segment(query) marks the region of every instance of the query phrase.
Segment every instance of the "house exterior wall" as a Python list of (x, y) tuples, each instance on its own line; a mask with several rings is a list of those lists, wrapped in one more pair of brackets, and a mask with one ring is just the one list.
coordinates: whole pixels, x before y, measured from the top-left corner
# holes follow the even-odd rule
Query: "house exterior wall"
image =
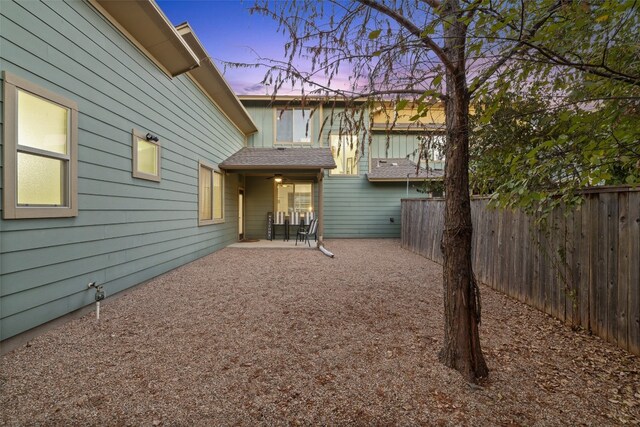
[[(198, 160), (217, 164), (245, 145), (245, 137), (186, 75), (170, 78), (159, 69), (91, 6), (84, 1), (50, 2), (18, 2), (3, 0), (0, 9), (0, 68), (72, 100), (78, 104), (78, 216), (70, 218), (0, 220), (0, 339), (5, 339), (94, 302), (94, 291), (87, 291), (87, 284), (93, 281), (103, 285), (108, 296), (224, 247), (237, 240), (237, 193), (240, 178), (232, 173), (225, 176), (225, 223), (198, 227)], [(162, 153), (160, 183), (132, 178), (132, 129), (139, 129), (159, 136)]]
[(413, 161), (418, 161), (418, 140), (416, 134), (394, 133), (387, 134), (383, 132), (376, 132), (373, 135), (371, 144), (369, 148), (371, 154), (370, 158), (402, 158), (408, 156)]
[[(418, 147), (417, 134), (389, 133), (389, 150), (387, 150), (387, 133), (378, 131), (372, 134), (371, 146), (367, 141), (364, 145), (364, 151), (358, 163), (359, 171), (358, 176), (333, 175), (327, 170), (324, 175), (324, 238), (400, 238), (400, 199), (408, 196), (406, 182), (385, 182), (377, 183), (369, 182), (367, 178), (370, 157), (379, 157), (383, 158), (404, 157), (414, 153)], [(266, 212), (273, 210), (273, 183), (260, 176), (253, 179), (247, 177), (247, 235), (252, 238), (264, 238), (266, 226)], [(243, 100), (243, 103), (259, 129), (258, 133), (248, 137), (248, 146), (261, 147), (275, 147), (274, 116), (274, 107), (269, 101)], [(334, 120), (333, 127), (327, 122), (319, 135), (321, 124), (332, 110), (328, 108), (317, 108), (312, 118), (311, 143), (314, 147), (329, 147), (329, 131), (333, 136), (339, 133), (338, 120)], [(415, 183), (410, 183), (409, 198), (423, 195), (415, 190)], [(257, 187), (251, 190), (252, 184)]]
[(273, 211), (273, 203), (274, 184), (272, 180), (264, 179), (267, 177), (261, 176), (248, 176), (246, 179), (246, 206), (245, 221), (246, 237), (250, 239), (266, 239), (267, 222), (266, 213)]
[[(388, 104), (383, 108), (376, 109), (373, 115), (373, 120), (374, 124), (383, 125), (387, 123), (395, 122), (395, 126), (410, 125), (414, 125), (417, 123), (428, 126), (434, 124), (439, 125), (444, 124), (446, 116), (444, 103), (435, 103), (428, 108), (423, 114), (419, 113), (416, 105), (409, 104), (402, 108), (398, 109), (396, 104)], [(418, 115), (422, 115), (416, 121), (412, 120)]]
[[(418, 134), (414, 132), (410, 133), (395, 133), (375, 132), (372, 137), (372, 141), (369, 147), (371, 158), (407, 158), (416, 164), (419, 160), (422, 167), (427, 166), (424, 158), (419, 158), (419, 145)], [(435, 159), (431, 158), (428, 165), (430, 169), (444, 171), (444, 158)], [(443, 138), (445, 134), (439, 133), (433, 134)]]
[(285, 103), (279, 103), (274, 106), (266, 106), (264, 102), (257, 103), (253, 102), (244, 102), (245, 107), (252, 118), (259, 131), (248, 137), (248, 146), (259, 148), (268, 148), (276, 146), (295, 147), (316, 147), (327, 146), (326, 141), (319, 137), (319, 133), (322, 126), (322, 112), (319, 108), (311, 116), (309, 134), (311, 143), (284, 144), (280, 143), (276, 144), (275, 137), (276, 109), (288, 105)]
[[(324, 238), (400, 238), (400, 199), (407, 197), (406, 183), (387, 182), (373, 183), (368, 181), (366, 177), (362, 175), (357, 177), (325, 177), (324, 192)], [(408, 197), (418, 197), (422, 194), (416, 192), (415, 188), (411, 185)], [(393, 217), (393, 222), (389, 219)]]
[(386, 138), (384, 134), (377, 133), (373, 135), (371, 145), (365, 143), (365, 152), (358, 163), (359, 171), (358, 176), (337, 176), (325, 171), (324, 190), (324, 238), (399, 238), (401, 230), (400, 226), (401, 198), (425, 196), (415, 190), (415, 183), (410, 183), (408, 197), (406, 182), (369, 182), (366, 175), (369, 169), (370, 158), (385, 158), (404, 157), (417, 149), (417, 140), (414, 135), (390, 135), (390, 143), (388, 153), (381, 147), (386, 146)]

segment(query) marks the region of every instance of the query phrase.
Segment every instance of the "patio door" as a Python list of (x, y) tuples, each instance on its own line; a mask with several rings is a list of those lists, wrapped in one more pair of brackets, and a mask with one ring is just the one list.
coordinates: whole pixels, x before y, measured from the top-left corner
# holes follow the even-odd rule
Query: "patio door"
[(244, 237), (244, 209), (245, 205), (244, 194), (244, 189), (239, 189), (238, 194), (238, 239), (243, 241)]

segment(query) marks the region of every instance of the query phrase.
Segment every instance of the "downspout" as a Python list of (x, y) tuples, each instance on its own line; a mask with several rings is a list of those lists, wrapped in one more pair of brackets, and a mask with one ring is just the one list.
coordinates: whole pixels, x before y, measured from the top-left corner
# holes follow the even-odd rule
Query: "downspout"
[(317, 176), (318, 182), (319, 183), (318, 188), (318, 246), (322, 245), (323, 240), (324, 224), (324, 204), (323, 189), (324, 183), (323, 181), (324, 171), (325, 170), (321, 169)]
[(323, 190), (324, 182), (323, 178), (324, 174), (323, 168), (318, 175), (318, 180), (319, 184), (318, 189), (318, 205), (319, 203), (318, 212), (318, 239), (317, 246), (320, 251), (331, 258), (335, 255), (329, 251), (324, 247), (323, 242), (324, 218), (324, 209)]
[(409, 177), (411, 173), (409, 173), (407, 174), (406, 185), (406, 196), (408, 199), (409, 195)]

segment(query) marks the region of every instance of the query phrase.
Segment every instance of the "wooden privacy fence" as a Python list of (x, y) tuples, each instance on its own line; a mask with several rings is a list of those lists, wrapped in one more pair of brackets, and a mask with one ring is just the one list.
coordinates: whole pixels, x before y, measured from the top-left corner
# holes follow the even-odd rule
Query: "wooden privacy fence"
[[(522, 212), (488, 208), (488, 199), (472, 199), (473, 242), (472, 251), (473, 268), (478, 281), (541, 310), (575, 326), (580, 326), (633, 353), (640, 354), (640, 193), (638, 189), (617, 187), (589, 190), (584, 193), (585, 200), (582, 205), (567, 212), (557, 209), (551, 214), (546, 227), (537, 226), (533, 219)], [(402, 199), (401, 246), (442, 264), (440, 247), (444, 218), (444, 199)]]

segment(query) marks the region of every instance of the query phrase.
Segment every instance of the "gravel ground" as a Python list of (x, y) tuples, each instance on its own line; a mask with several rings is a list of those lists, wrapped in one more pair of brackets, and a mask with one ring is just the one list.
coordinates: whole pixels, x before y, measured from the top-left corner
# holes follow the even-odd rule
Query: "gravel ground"
[(640, 359), (587, 334), (572, 332), (566, 325), (483, 286), (482, 343), (491, 374), (481, 387), (471, 387), (457, 373), (437, 363), (443, 328), (441, 267), (401, 248), (398, 240), (333, 240), (326, 244), (337, 256), (330, 260), (318, 251), (301, 251), (227, 248), (157, 278), (119, 298), (103, 304), (100, 324), (90, 314), (46, 333), (0, 359), (0, 425), (337, 425), (614, 425), (640, 423)]

